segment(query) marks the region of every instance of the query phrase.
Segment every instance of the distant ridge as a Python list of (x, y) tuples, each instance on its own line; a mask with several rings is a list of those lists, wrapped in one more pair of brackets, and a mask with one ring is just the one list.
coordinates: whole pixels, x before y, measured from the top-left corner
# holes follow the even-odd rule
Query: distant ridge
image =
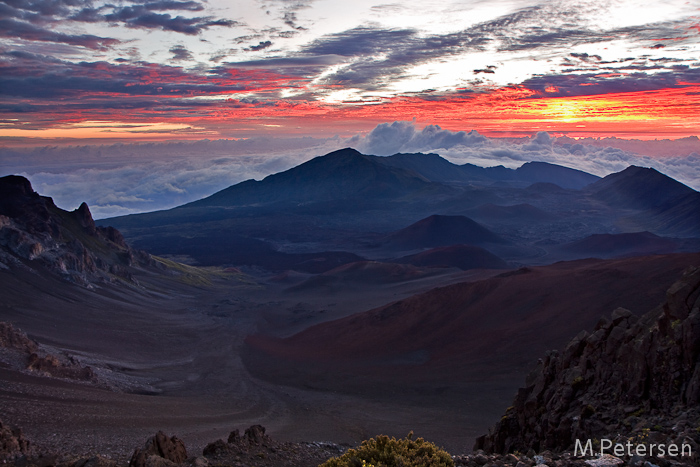
[(534, 183), (541, 182), (552, 183), (567, 189), (580, 189), (600, 179), (600, 177), (578, 170), (544, 162), (528, 162), (516, 169), (511, 169), (501, 166), (489, 167), (485, 168), (470, 164), (458, 165), (448, 161), (436, 154), (408, 153), (399, 153), (392, 156), (382, 157), (377, 157), (378, 161), (385, 165), (412, 171), (431, 181), (444, 183), (473, 182), (516, 181)]
[(525, 163), (515, 171), (515, 179), (535, 183), (539, 182), (552, 183), (567, 189), (581, 189), (600, 179), (600, 177), (578, 170), (554, 164), (543, 162), (534, 161)]

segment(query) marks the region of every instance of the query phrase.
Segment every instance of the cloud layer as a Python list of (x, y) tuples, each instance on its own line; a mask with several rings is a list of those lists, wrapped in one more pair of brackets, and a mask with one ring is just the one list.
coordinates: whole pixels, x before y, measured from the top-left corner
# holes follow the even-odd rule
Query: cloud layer
[(228, 186), (250, 178), (261, 179), (270, 174), (285, 170), (312, 158), (342, 147), (354, 147), (366, 154), (388, 155), (400, 152), (434, 152), (457, 164), (471, 163), (482, 166), (502, 165), (515, 168), (529, 161), (544, 161), (579, 169), (601, 176), (622, 170), (630, 165), (652, 167), (696, 189), (700, 189), (700, 140), (657, 141), (652, 149), (658, 155), (640, 154), (630, 151), (637, 143), (648, 148), (646, 143), (618, 139), (578, 141), (568, 138), (556, 138), (542, 132), (530, 138), (506, 139), (488, 138), (474, 131), (458, 132), (441, 129), (437, 124), (419, 128), (412, 122), (398, 121), (379, 125), (367, 134), (346, 138), (317, 139), (311, 138), (270, 138), (169, 143), (125, 144), (94, 146), (52, 147), (29, 149), (0, 149), (0, 175), (16, 173), (27, 176), (39, 193), (53, 197), (58, 205), (67, 209), (76, 209), (83, 200), (89, 204), (94, 215), (99, 218), (170, 208), (207, 196)]

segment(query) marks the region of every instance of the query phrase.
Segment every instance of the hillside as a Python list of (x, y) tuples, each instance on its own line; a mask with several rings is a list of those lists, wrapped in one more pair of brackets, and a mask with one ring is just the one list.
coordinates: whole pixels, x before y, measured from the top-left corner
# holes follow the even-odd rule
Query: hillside
[(480, 247), (468, 245), (450, 245), (452, 246), (434, 248), (412, 255), (401, 257), (394, 261), (401, 264), (408, 264), (420, 267), (444, 268), (453, 267), (464, 270), (477, 269), (506, 269), (509, 267), (507, 263), (497, 256)]
[(562, 345), (568, 337), (594, 325), (602, 315), (617, 307), (625, 307), (639, 314), (651, 303), (660, 303), (675, 277), (690, 264), (700, 259), (699, 254), (656, 256), (604, 261), (598, 260), (577, 261), (507, 272), (489, 279), (446, 286), (342, 319), (316, 325), (288, 338), (280, 339), (258, 334), (248, 337), (247, 367), (254, 374), (279, 384), (311, 384), (319, 388), (381, 395), (371, 389), (377, 385), (386, 385), (392, 394), (423, 387), (440, 387), (447, 384), (457, 393), (459, 387), (488, 386), (492, 378), (522, 378), (527, 365), (548, 349)]

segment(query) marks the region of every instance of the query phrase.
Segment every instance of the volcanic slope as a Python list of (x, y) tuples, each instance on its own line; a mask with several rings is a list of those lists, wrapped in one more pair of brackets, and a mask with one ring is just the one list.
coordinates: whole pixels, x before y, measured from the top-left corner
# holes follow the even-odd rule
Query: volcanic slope
[[(507, 272), (489, 279), (442, 287), (365, 312), (313, 326), (293, 336), (282, 339), (259, 334), (248, 337), (247, 366), (252, 373), (274, 383), (361, 394), (378, 398), (424, 396), (424, 404), (462, 404), (471, 397), (479, 398), (517, 385), (529, 364), (546, 350), (563, 344), (568, 337), (595, 324), (602, 314), (619, 306), (641, 313), (649, 303), (659, 303), (673, 280), (685, 267), (700, 260), (700, 254), (676, 254), (613, 260), (582, 260)], [(492, 401), (482, 409), (495, 418), (500, 402)]]

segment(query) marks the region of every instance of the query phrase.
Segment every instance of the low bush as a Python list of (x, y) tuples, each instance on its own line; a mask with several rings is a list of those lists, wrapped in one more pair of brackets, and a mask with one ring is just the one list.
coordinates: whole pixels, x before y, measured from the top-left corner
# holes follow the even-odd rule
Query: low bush
[(340, 457), (330, 459), (319, 467), (453, 467), (454, 463), (450, 455), (432, 443), (420, 438), (412, 439), (413, 431), (406, 438), (401, 439), (380, 435), (365, 441), (356, 449), (350, 449)]

